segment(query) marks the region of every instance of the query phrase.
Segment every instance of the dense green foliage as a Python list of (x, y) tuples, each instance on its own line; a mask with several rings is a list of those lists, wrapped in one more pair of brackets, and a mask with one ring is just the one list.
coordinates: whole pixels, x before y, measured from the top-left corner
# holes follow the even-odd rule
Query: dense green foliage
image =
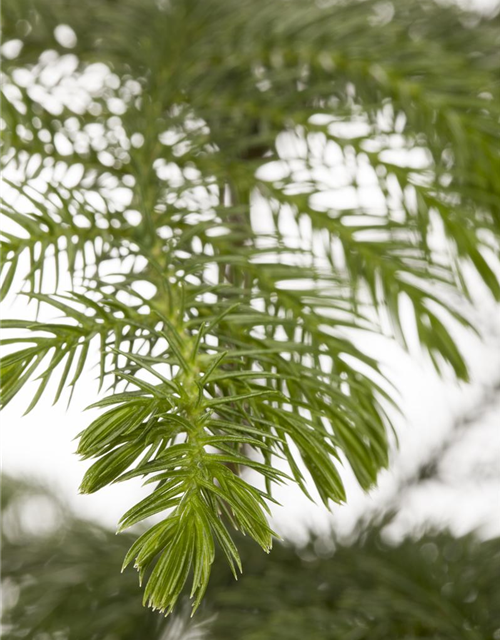
[[(68, 387), (73, 391), (97, 351), (100, 384), (109, 383), (112, 393), (92, 406), (104, 409), (80, 436), (79, 455), (96, 460), (83, 479), (82, 490), (91, 493), (113, 482), (141, 476), (155, 485), (150, 495), (123, 515), (121, 529), (160, 513), (165, 516), (136, 541), (125, 558), (148, 577), (143, 599), (154, 608), (170, 612), (189, 577), (196, 608), (207, 586), (216, 547), (222, 549), (235, 575), (242, 564), (229, 530), (234, 526), (269, 551), (273, 536), (267, 518), (273, 483), (294, 480), (305, 490), (309, 477), (325, 504), (346, 500), (338, 464), (348, 462), (363, 489), (369, 488), (387, 462), (391, 427), (387, 412), (394, 395), (379, 373), (378, 363), (356, 346), (356, 331), (390, 332), (405, 343), (400, 311), (403, 300), (411, 302), (417, 337), (438, 368), (449, 364), (459, 378), (467, 379), (467, 368), (449, 329), (454, 321), (468, 326), (464, 266), (471, 263), (497, 299), (500, 288), (489, 261), (500, 232), (500, 59), (497, 18), (484, 21), (426, 1), (321, 3), (299, 0), (86, 0), (3, 0), (4, 40), (18, 48), (4, 63), (4, 150), (7, 192), (1, 208), (10, 225), (3, 233), (3, 296), (22, 277), (24, 294), (64, 316), (59, 321), (6, 320), (8, 354), (2, 362), (2, 401), (4, 406), (34, 378), (39, 382), (28, 410), (51, 388), (57, 401)], [(249, 468), (262, 476), (262, 484), (241, 476)]]
[(58, 632), (70, 639), (110, 639), (130, 640), (159, 637), (163, 619), (140, 606), (140, 592), (134, 574), (120, 575), (119, 568), (121, 559), (134, 538), (130, 535), (116, 536), (100, 526), (74, 516), (68, 506), (45, 488), (4, 476), (2, 483), (2, 588), (4, 595), (4, 608), (2, 620), (2, 638), (36, 638), (38, 634), (48, 634), (51, 639)]
[(191, 622), (183, 608), (167, 621), (140, 606), (137, 583), (132, 574), (120, 575), (117, 567), (133, 537), (128, 534), (117, 537), (107, 530), (76, 517), (47, 490), (5, 478), (2, 505), (3, 537), (2, 578), (6, 604), (3, 622), (5, 640), (36, 636), (75, 640), (103, 640), (147, 638), (151, 640), (198, 640), (202, 638), (250, 640), (372, 640), (432, 638), (436, 640), (463, 640), (496, 638), (500, 632), (500, 595), (496, 585), (500, 567), (500, 539), (479, 542), (473, 535), (456, 538), (448, 533), (429, 533), (417, 540), (409, 538), (394, 547), (382, 542), (379, 526), (365, 525), (351, 545), (341, 544), (332, 539), (316, 539), (300, 550), (277, 544), (268, 559), (248, 539), (238, 538), (238, 546), (246, 569), (237, 588), (225, 562), (215, 562), (211, 582), (196, 623)]

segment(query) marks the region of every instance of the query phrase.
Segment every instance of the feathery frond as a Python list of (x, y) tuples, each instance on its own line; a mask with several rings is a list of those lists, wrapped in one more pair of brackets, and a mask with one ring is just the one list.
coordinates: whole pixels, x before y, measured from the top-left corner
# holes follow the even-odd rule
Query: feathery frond
[[(368, 490), (387, 463), (391, 427), (387, 411), (395, 396), (383, 380), (378, 363), (356, 346), (356, 331), (388, 331), (405, 344), (401, 307), (403, 299), (411, 301), (418, 339), (438, 368), (449, 365), (460, 379), (467, 379), (467, 367), (450, 330), (451, 321), (471, 326), (463, 302), (469, 296), (463, 270), (471, 263), (497, 300), (500, 288), (491, 257), (497, 254), (500, 225), (499, 144), (500, 55), (497, 40), (498, 18), (484, 20), (429, 2), (380, 3), (372, 0), (324, 5), (296, 0), (137, 1), (3, 0), (5, 40), (16, 51), (4, 62), (5, 178), (2, 296), (6, 296), (23, 268), (24, 293), (39, 304), (51, 306), (64, 314), (60, 322), (6, 320), (8, 353), (2, 364), (3, 406), (35, 376), (41, 381), (27, 410), (32, 409), (52, 378), (59, 380), (55, 400), (72, 387), (98, 352), (100, 385), (108, 379), (113, 393), (94, 405), (105, 410), (80, 436), (79, 455), (96, 460), (83, 479), (82, 491), (93, 492), (113, 482), (139, 476), (156, 485), (150, 495), (123, 515), (122, 529), (161, 513), (163, 518), (136, 541), (126, 558), (148, 577), (144, 598), (151, 607), (170, 612), (189, 577), (196, 608), (206, 589), (217, 543), (235, 573), (242, 568), (229, 528), (242, 530), (269, 552), (273, 534), (267, 519), (273, 484), (294, 480), (306, 491), (309, 475), (324, 503), (346, 500), (339, 464), (347, 461), (361, 486)], [(72, 277), (67, 285), (45, 275), (49, 262)], [(258, 487), (240, 471), (251, 470), (263, 477)]]

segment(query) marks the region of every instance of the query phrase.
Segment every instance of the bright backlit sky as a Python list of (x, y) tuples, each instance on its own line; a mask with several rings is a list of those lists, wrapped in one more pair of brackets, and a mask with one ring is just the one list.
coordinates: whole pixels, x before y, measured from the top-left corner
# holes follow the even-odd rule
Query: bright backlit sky
[[(491, 388), (500, 384), (500, 308), (491, 301), (482, 287), (473, 285), (477, 299), (477, 315), (484, 334), (482, 340), (462, 329), (456, 336), (470, 363), (473, 383), (459, 386), (449, 378), (443, 382), (415, 347), (411, 356), (384, 337), (360, 337), (363, 348), (383, 362), (386, 371), (399, 389), (402, 415), (396, 420), (400, 445), (399, 451), (394, 453), (391, 469), (381, 475), (379, 488), (365, 496), (347, 476), (349, 506), (334, 507), (330, 513), (322, 506), (312, 504), (295, 488), (280, 489), (277, 496), (284, 506), (274, 509), (275, 529), (284, 536), (301, 540), (309, 528), (324, 530), (333, 524), (342, 532), (348, 532), (357, 518), (389, 500), (398, 482), (412, 471), (434, 446), (440, 443), (452, 427), (454, 420), (465, 412), (477, 417), (468, 427), (467, 434), (443, 460), (442, 468), (446, 483), (431, 482), (408, 494), (393, 533), (397, 535), (429, 519), (434, 523), (448, 524), (459, 533), (479, 526), (485, 535), (500, 534), (500, 490), (498, 464), (500, 457), (500, 391), (496, 400), (489, 400)], [(78, 486), (88, 463), (79, 462), (74, 453), (76, 435), (88, 425), (95, 412), (83, 410), (96, 399), (97, 384), (93, 370), (83, 376), (68, 411), (64, 402), (51, 406), (53, 394), (49, 391), (29, 415), (21, 417), (28, 404), (25, 394), (10, 403), (2, 415), (2, 452), (4, 473), (25, 474), (39, 478), (56, 488), (79, 514), (94, 518), (113, 528), (122, 514), (144, 493), (139, 481), (113, 486), (90, 496), (78, 495)], [(3, 302), (2, 318), (30, 318), (34, 315), (24, 299), (12, 295)], [(477, 4), (490, 7), (495, 3), (485, 1)], [(51, 312), (42, 308), (42, 318)]]
[[(479, 526), (487, 536), (500, 532), (500, 484), (489, 476), (500, 458), (500, 396), (488, 405), (484, 415), (480, 415), (490, 388), (500, 381), (500, 310), (478, 286), (477, 314), (484, 333), (483, 340), (462, 330), (458, 336), (459, 342), (471, 365), (473, 384), (459, 385), (449, 376), (447, 381), (442, 381), (416, 347), (411, 356), (385, 337), (367, 336), (360, 341), (361, 346), (384, 363), (384, 369), (399, 388), (402, 415), (396, 419), (400, 448), (394, 455), (390, 471), (382, 473), (378, 489), (364, 495), (346, 473), (349, 502), (347, 506), (334, 506), (330, 514), (322, 505), (314, 505), (294, 486), (279, 490), (277, 496), (283, 507), (274, 509), (275, 529), (285, 537), (302, 540), (308, 528), (323, 531), (333, 524), (342, 532), (348, 532), (357, 518), (389, 500), (398, 481), (408, 475), (449, 432), (455, 418), (467, 411), (478, 418), (468, 427), (468, 435), (448, 454), (443, 463), (447, 482), (425, 485), (407, 496), (395, 530), (395, 535), (413, 528), (427, 519), (435, 523), (448, 523), (459, 533)], [(83, 411), (97, 396), (96, 371), (87, 371), (80, 381), (68, 411), (64, 401), (53, 407), (51, 388), (31, 413), (22, 417), (31, 396), (23, 394), (10, 403), (2, 413), (3, 467), (5, 473), (29, 475), (42, 479), (58, 490), (79, 514), (97, 519), (114, 529), (120, 516), (144, 493), (139, 481), (108, 487), (93, 495), (78, 495), (78, 487), (82, 476), (89, 463), (79, 461), (74, 454), (76, 435), (89, 424), (96, 411)], [(33, 312), (22, 297), (11, 296), (4, 303), (3, 317), (30, 318)], [(48, 310), (42, 308), (42, 318), (54, 318)]]

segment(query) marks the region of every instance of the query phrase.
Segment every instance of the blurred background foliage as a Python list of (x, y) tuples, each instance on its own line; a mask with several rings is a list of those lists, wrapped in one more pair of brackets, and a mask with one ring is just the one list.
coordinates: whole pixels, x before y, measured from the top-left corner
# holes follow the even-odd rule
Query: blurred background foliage
[(391, 516), (360, 525), (351, 541), (339, 541), (333, 533), (330, 537), (314, 537), (302, 548), (277, 543), (271, 557), (266, 557), (246, 538), (237, 539), (245, 569), (237, 585), (225, 562), (216, 561), (206, 598), (194, 622), (185, 606), (167, 619), (141, 606), (135, 572), (127, 571), (121, 576), (118, 567), (133, 538), (130, 534), (117, 535), (93, 522), (79, 518), (49, 489), (30, 481), (4, 477), (2, 493), (2, 588), (4, 600), (3, 633), (4, 639), (31, 638), (38, 640), (125, 640), (129, 639), (194, 640), (201, 638), (252, 640), (303, 640), (385, 640), (390, 639), (483, 640), (500, 638), (500, 592), (497, 585), (500, 572), (500, 539), (481, 540), (473, 534), (457, 537), (445, 531), (430, 531), (417, 538), (407, 537), (396, 545), (384, 541), (383, 531)]

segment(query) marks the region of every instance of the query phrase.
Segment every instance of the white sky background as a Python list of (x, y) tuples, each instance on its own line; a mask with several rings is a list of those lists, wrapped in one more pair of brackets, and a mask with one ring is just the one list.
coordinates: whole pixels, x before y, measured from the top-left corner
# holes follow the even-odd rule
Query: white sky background
[[(482, 285), (473, 285), (477, 300), (476, 311), (484, 335), (483, 341), (461, 329), (458, 341), (471, 366), (472, 385), (458, 385), (450, 378), (446, 381), (440, 379), (417, 348), (410, 356), (394, 343), (383, 337), (364, 338), (359, 344), (386, 365), (385, 370), (400, 389), (402, 416), (396, 420), (400, 449), (396, 452), (390, 470), (381, 475), (378, 489), (365, 496), (347, 474), (348, 506), (333, 506), (331, 514), (321, 505), (314, 505), (295, 488), (280, 489), (276, 495), (283, 507), (274, 509), (274, 528), (285, 537), (303, 540), (308, 528), (324, 531), (333, 523), (340, 531), (347, 532), (359, 516), (390, 499), (398, 479), (408, 474), (448, 433), (455, 417), (468, 410), (479, 414), (487, 389), (500, 381), (500, 308), (492, 302)], [(61, 493), (78, 514), (96, 519), (114, 529), (122, 514), (144, 494), (139, 480), (106, 488), (93, 495), (78, 495), (78, 487), (85, 470), (91, 463), (79, 462), (75, 455), (75, 437), (97, 413), (83, 410), (97, 399), (96, 373), (87, 370), (77, 386), (71, 406), (67, 411), (64, 400), (51, 407), (55, 383), (49, 387), (37, 406), (29, 415), (22, 417), (31, 396), (24, 392), (12, 401), (2, 413), (2, 452), (4, 473), (29, 475), (46, 481)], [(409, 493), (394, 531), (395, 535), (414, 528), (426, 520), (441, 524), (448, 524), (458, 533), (479, 527), (484, 535), (500, 534), (500, 490), (498, 462), (500, 458), (500, 395), (469, 429), (466, 436), (445, 457), (442, 466), (447, 483), (433, 482)], [(23, 298), (11, 296), (3, 302), (2, 318), (33, 318), (33, 312)], [(42, 319), (55, 317), (54, 312), (42, 307)], [(487, 0), (475, 4), (489, 8), (496, 3)], [(33, 392), (35, 386), (31, 383), (27, 388)], [(20, 290), (20, 281), (12, 288)], [(50, 269), (45, 276), (50, 282)]]
[[(366, 349), (387, 364), (385, 368), (400, 391), (402, 416), (396, 420), (396, 428), (400, 442), (399, 450), (393, 452), (390, 468), (381, 474), (378, 486), (367, 495), (352, 481), (348, 486), (348, 506), (334, 507), (330, 517), (325, 517), (322, 507), (310, 508), (295, 488), (286, 501), (288, 512), (278, 515), (278, 521), (288, 535), (293, 535), (294, 525), (289, 523), (293, 513), (300, 519), (305, 510), (304, 524), (313, 523), (315, 529), (323, 530), (332, 524), (341, 532), (348, 533), (358, 518), (390, 503), (397, 486), (414, 471), (449, 434), (457, 418), (469, 415), (475, 416), (466, 433), (443, 457), (440, 472), (445, 482), (437, 478), (410, 491), (403, 501), (401, 510), (390, 532), (396, 537), (406, 532), (417, 530), (426, 522), (440, 526), (450, 526), (457, 534), (478, 528), (485, 535), (500, 534), (500, 489), (497, 463), (500, 458), (500, 430), (497, 425), (500, 414), (500, 396), (481, 416), (481, 409), (487, 388), (500, 376), (500, 336), (492, 334), (482, 345), (474, 336), (463, 334), (457, 342), (470, 361), (473, 381), (471, 385), (457, 384), (450, 377), (447, 382), (439, 378), (430, 364), (423, 359), (408, 356), (395, 344), (383, 339), (371, 339)], [(305, 526), (298, 532), (301, 538), (305, 535)], [(498, 323), (499, 313), (496, 308), (493, 315)]]
[[(500, 325), (500, 309), (485, 297), (480, 305), (484, 314), (486, 338), (482, 343), (477, 337), (464, 333), (458, 342), (471, 364), (473, 383), (468, 385), (442, 381), (422, 356), (410, 356), (387, 338), (370, 336), (366, 349), (385, 363), (385, 369), (396, 383), (401, 394), (402, 417), (396, 421), (400, 445), (389, 471), (381, 473), (379, 488), (365, 496), (347, 474), (348, 506), (333, 506), (331, 514), (321, 505), (314, 505), (295, 487), (280, 489), (276, 495), (283, 506), (274, 510), (277, 533), (302, 541), (309, 527), (323, 532), (332, 524), (346, 533), (358, 517), (390, 498), (398, 478), (405, 477), (448, 433), (455, 417), (468, 409), (478, 413), (484, 393), (500, 376), (500, 331), (494, 332)], [(113, 528), (122, 514), (144, 494), (139, 480), (105, 488), (92, 495), (79, 495), (77, 491), (83, 474), (91, 462), (80, 462), (74, 454), (76, 436), (98, 412), (84, 410), (96, 397), (98, 387), (94, 372), (87, 370), (77, 386), (71, 406), (67, 411), (64, 401), (51, 407), (54, 387), (48, 389), (35, 409), (25, 417), (21, 417), (28, 404), (27, 392), (14, 399), (2, 413), (3, 469), (5, 473), (28, 475), (42, 479), (56, 489), (80, 515), (95, 518)], [(477, 471), (494, 469), (500, 457), (500, 395), (494, 405), (470, 427), (469, 434), (453, 448), (444, 463), (449, 484), (433, 483), (411, 493), (398, 520), (400, 531), (406, 531), (428, 519), (437, 524), (450, 524), (457, 533), (480, 527), (486, 535), (500, 534), (500, 488), (497, 478), (492, 480)], [(4, 317), (32, 318), (32, 312), (21, 298), (11, 299), (5, 305)]]

